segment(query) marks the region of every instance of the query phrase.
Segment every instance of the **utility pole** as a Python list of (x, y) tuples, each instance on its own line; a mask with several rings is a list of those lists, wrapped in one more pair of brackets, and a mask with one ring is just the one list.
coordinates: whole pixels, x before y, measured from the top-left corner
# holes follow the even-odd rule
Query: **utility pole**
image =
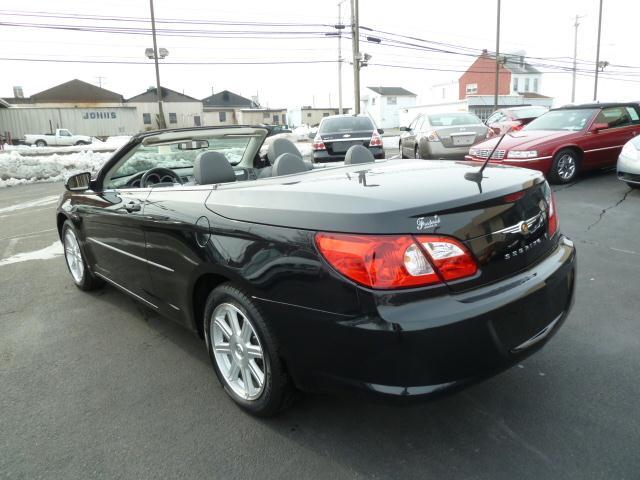
[(496, 49), (495, 53), (496, 59), (495, 83), (494, 104), (494, 111), (498, 109), (499, 103), (499, 80), (500, 60), (499, 56), (500, 38), (500, 28), (501, 6), (501, 0), (497, 0), (497, 17), (496, 40)]
[(338, 98), (339, 114), (343, 114), (342, 91), (342, 65), (343, 61), (342, 54), (341, 42), (342, 28), (345, 28), (342, 24), (342, 17), (341, 13), (342, 5), (345, 0), (340, 0), (338, 3)]
[(351, 0), (352, 25), (351, 23), (352, 31), (352, 46), (353, 64), (354, 86), (354, 114), (356, 115), (360, 113), (360, 64), (359, 41), (359, 23), (358, 0)]
[(160, 129), (166, 128), (166, 123), (164, 115), (159, 70), (158, 52), (156, 36), (155, 21), (154, 11), (153, 0), (150, 0), (150, 8), (152, 28), (153, 48), (155, 67), (157, 90), (157, 97), (159, 113), (158, 121), (158, 125)]
[(595, 67), (595, 74), (594, 91), (593, 102), (597, 101), (598, 77), (600, 66), (600, 50), (601, 34), (602, 14), (603, 0), (600, 0), (599, 7), (598, 33), (597, 40), (597, 47)]
[(103, 80), (107, 78), (103, 76), (97, 76), (96, 78), (98, 82), (98, 86), (101, 88), (102, 88)]
[(577, 50), (578, 34), (579, 18), (583, 18), (576, 14), (575, 18), (574, 29), (575, 29), (574, 36), (574, 43), (573, 66), (572, 87), (571, 104), (575, 102), (576, 75), (577, 73)]

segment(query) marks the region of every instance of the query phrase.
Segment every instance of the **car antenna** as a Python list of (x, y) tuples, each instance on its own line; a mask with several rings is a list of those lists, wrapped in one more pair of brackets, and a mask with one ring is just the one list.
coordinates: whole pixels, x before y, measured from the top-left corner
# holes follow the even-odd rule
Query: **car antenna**
[(483, 180), (483, 172), (493, 155), (497, 148), (505, 137), (511, 130), (511, 126), (500, 138), (497, 142), (481, 167), (478, 172), (466, 172), (464, 176), (466, 180), (477, 182), (481, 190), (480, 182)]

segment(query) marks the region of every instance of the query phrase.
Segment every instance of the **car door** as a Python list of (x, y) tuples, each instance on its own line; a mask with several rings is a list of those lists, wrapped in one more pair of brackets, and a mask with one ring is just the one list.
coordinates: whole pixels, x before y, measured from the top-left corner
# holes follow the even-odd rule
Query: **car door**
[(60, 129), (59, 131), (58, 129), (58, 133), (56, 136), (56, 145), (63, 146), (68, 146), (73, 144), (73, 138), (71, 134), (68, 130), (64, 129)]
[[(601, 168), (611, 166), (615, 166), (617, 159), (624, 144), (634, 137), (638, 130), (638, 124), (633, 122), (631, 113), (635, 113), (637, 118), (638, 113), (632, 106), (629, 111), (626, 106), (605, 107), (597, 114), (592, 122), (587, 135), (588, 139), (584, 149), (585, 157), (585, 168)], [(606, 125), (606, 128), (596, 129), (598, 125)]]
[(415, 134), (414, 130), (417, 123), (421, 116), (419, 115), (411, 122), (404, 133), (401, 138), (401, 154), (407, 157), (411, 157), (413, 154), (415, 142)]
[(145, 221), (144, 210), (150, 189), (136, 188), (111, 189), (107, 188), (97, 193), (95, 200), (84, 205), (82, 213), (86, 250), (94, 265), (94, 270), (97, 275), (155, 306), (149, 287), (149, 274), (147, 265), (144, 226)]

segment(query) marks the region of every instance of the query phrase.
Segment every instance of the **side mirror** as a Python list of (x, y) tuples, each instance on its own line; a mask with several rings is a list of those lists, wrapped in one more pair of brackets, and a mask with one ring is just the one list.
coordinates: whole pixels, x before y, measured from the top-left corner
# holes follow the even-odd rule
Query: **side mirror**
[(591, 127), (590, 131), (594, 133), (596, 133), (602, 130), (609, 128), (609, 124), (607, 123), (594, 123)]
[(409, 128), (405, 126), (403, 126), (398, 130), (403, 131), (409, 131)]
[(68, 179), (65, 185), (66, 189), (73, 192), (78, 191), (84, 191), (88, 190), (91, 182), (91, 173), (87, 172), (83, 172), (72, 176)]
[(380, 128), (378, 128), (377, 131), (380, 135), (383, 135), (384, 133), (384, 129)]

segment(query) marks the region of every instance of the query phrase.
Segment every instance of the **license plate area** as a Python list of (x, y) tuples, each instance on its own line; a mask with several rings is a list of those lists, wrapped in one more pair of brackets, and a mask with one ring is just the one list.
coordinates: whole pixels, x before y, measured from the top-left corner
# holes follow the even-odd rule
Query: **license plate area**
[(358, 145), (362, 145), (362, 141), (351, 141), (349, 142), (335, 142), (331, 144), (331, 148), (333, 152), (338, 153), (345, 153), (351, 146)]
[(474, 143), (475, 137), (474, 133), (471, 135), (453, 135), (451, 136), (452, 140), (452, 144), (455, 146), (470, 146)]

